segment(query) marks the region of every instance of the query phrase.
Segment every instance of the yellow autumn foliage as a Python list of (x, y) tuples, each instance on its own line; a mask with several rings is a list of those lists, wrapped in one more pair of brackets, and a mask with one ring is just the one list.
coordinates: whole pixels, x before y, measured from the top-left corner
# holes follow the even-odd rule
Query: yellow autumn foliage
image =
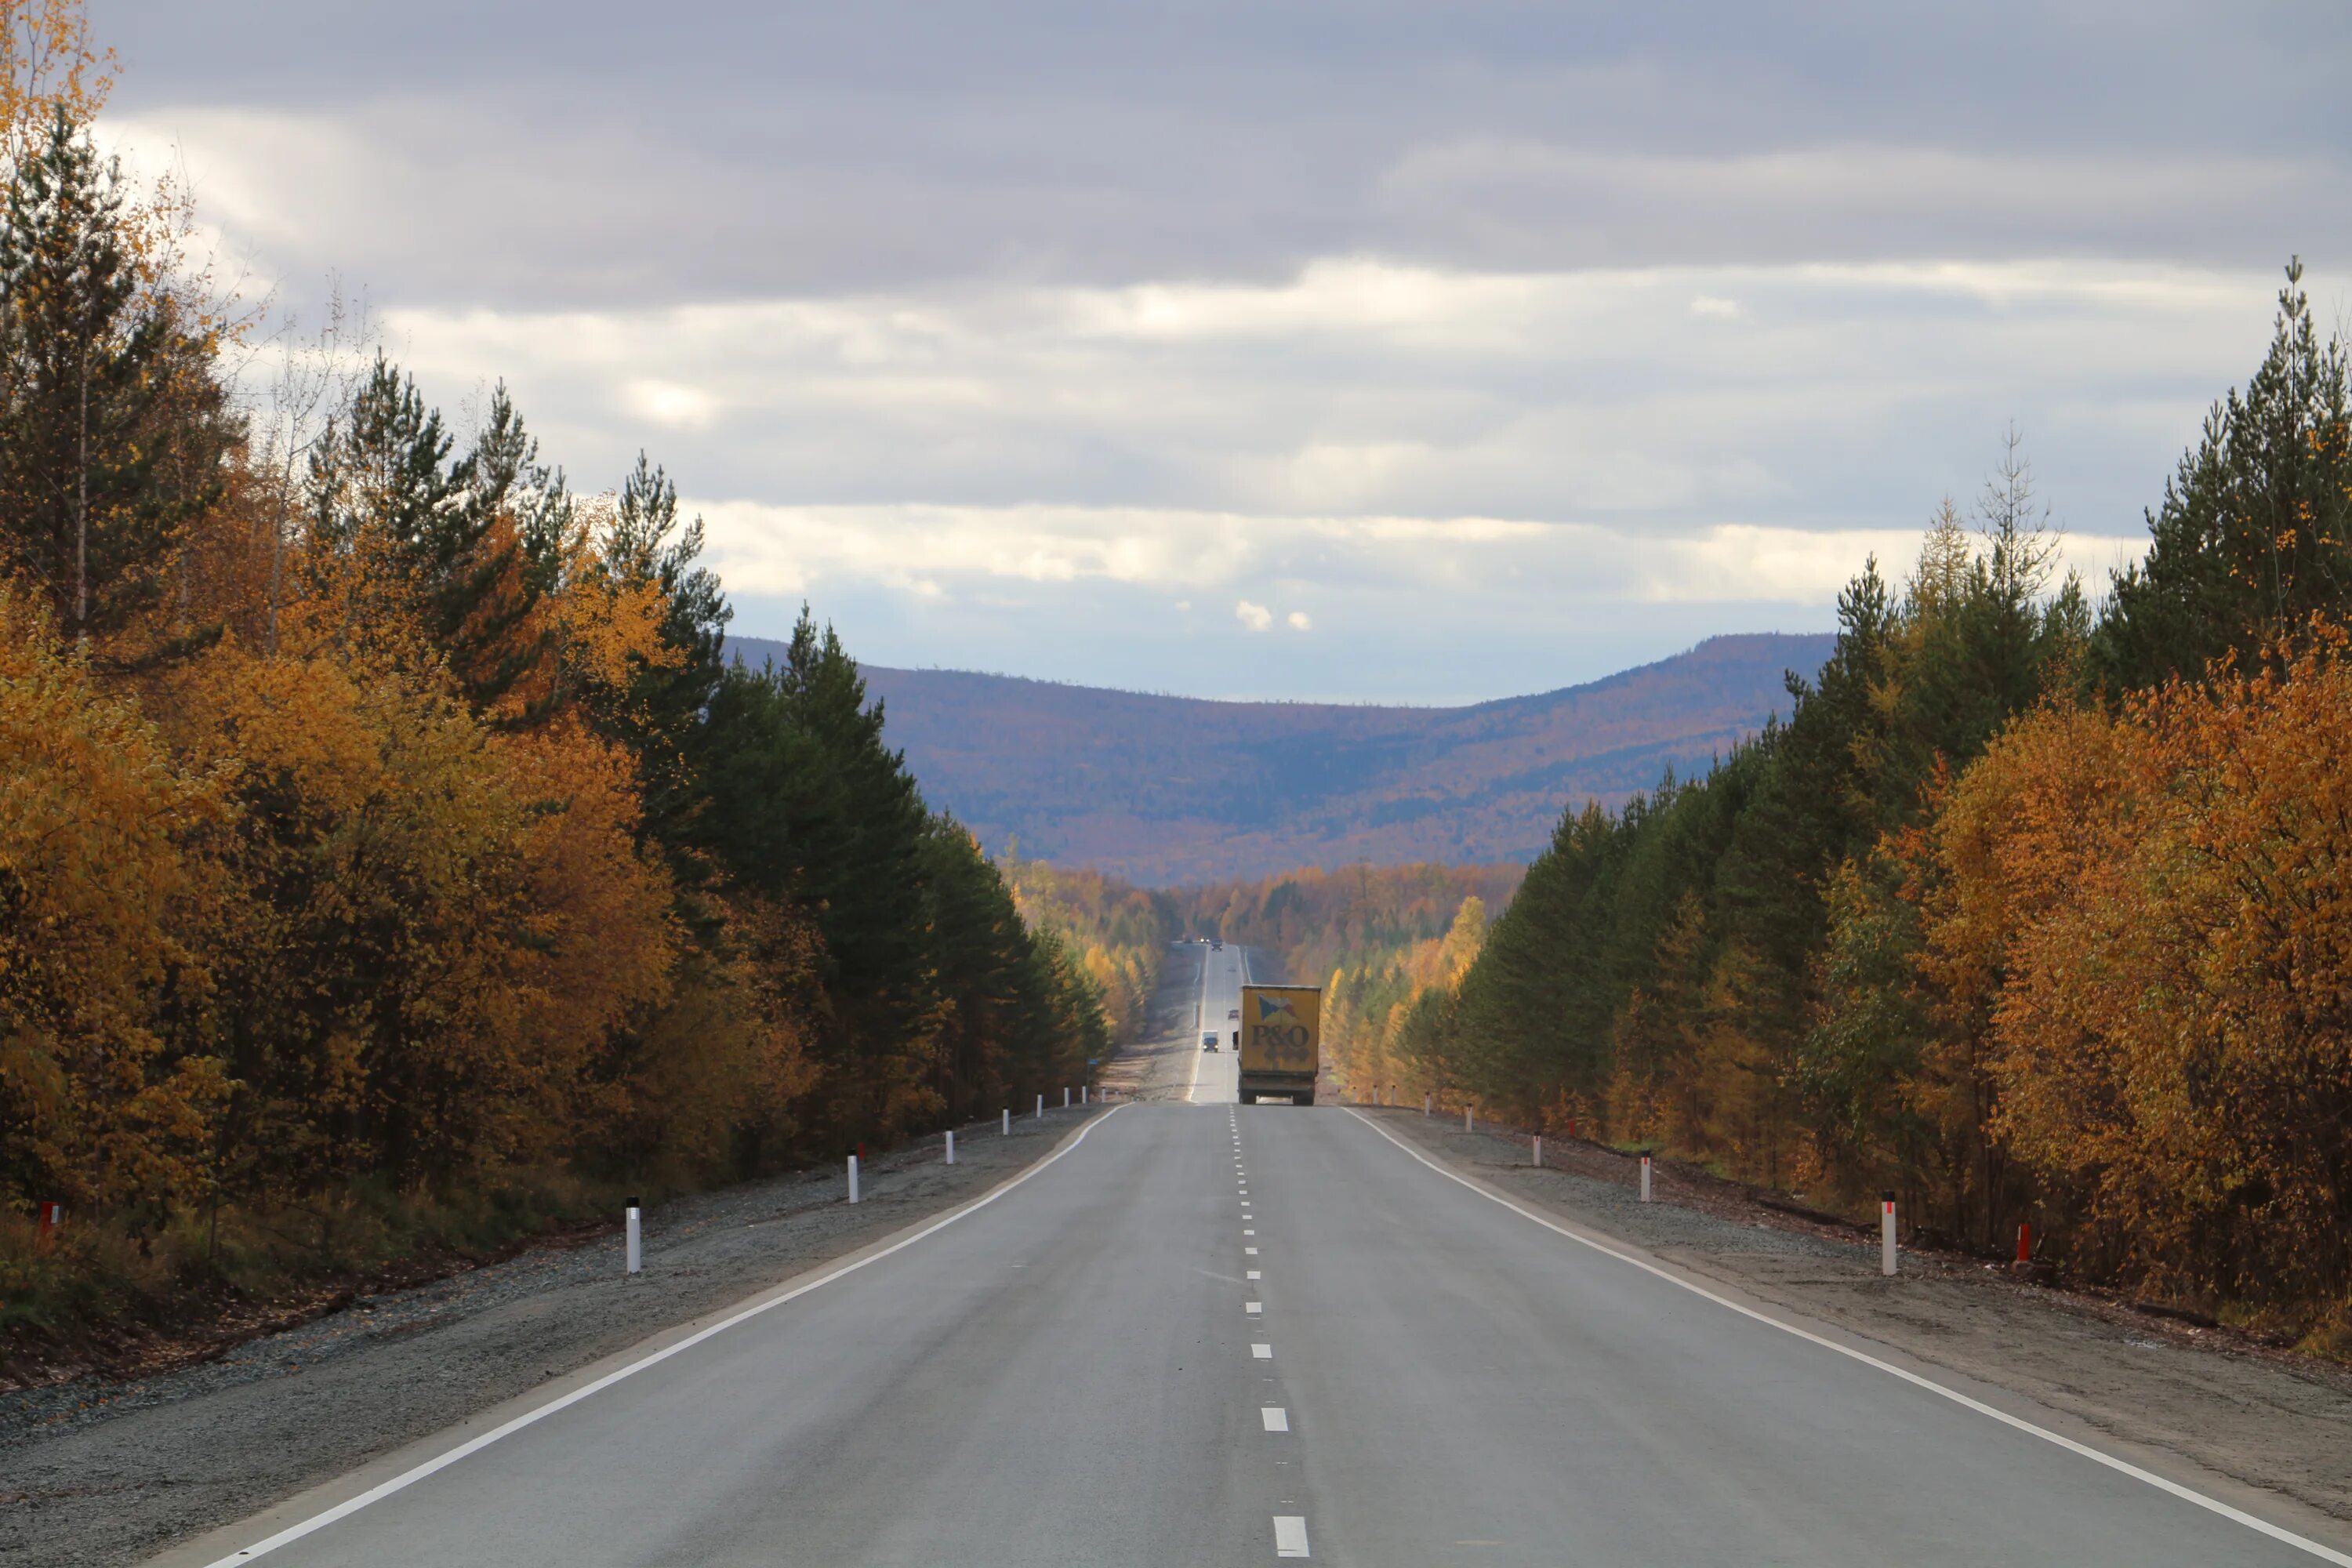
[(2158, 1286), (2254, 1303), (2307, 1301), (2339, 1287), (2352, 1263), (2342, 1219), (2352, 1193), (2345, 1132), (2352, 1120), (2352, 671), (2338, 635), (2331, 633), (2252, 676), (2224, 672), (2207, 684), (2174, 683), (2134, 700), (2118, 715), (2057, 706), (2021, 721), (1961, 779), (1938, 828), (1949, 888), (1932, 910), (1933, 973), (1955, 995), (1988, 995), (1999, 1103), (1994, 1131), (2042, 1175), (2085, 1259)]

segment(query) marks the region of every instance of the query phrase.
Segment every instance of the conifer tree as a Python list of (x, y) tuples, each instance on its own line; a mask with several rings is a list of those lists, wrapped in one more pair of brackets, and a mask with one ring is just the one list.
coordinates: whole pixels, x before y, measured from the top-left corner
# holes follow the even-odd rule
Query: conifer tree
[(684, 854), (692, 817), (701, 808), (700, 743), (707, 717), (725, 678), (724, 633), (732, 615), (717, 575), (699, 563), (706, 535), (699, 517), (680, 526), (677, 492), (667, 475), (642, 453), (620, 489), (611, 524), (599, 552), (598, 570), (620, 578), (654, 583), (663, 600), (660, 637), (675, 661), (660, 664), (634, 659), (625, 689), (590, 693), (590, 704), (602, 729), (628, 745), (638, 759), (646, 831), (673, 850), (673, 870), (688, 880), (694, 871), (694, 858)]
[[(558, 584), (574, 508), (562, 472), (539, 464), (537, 447), (502, 382), (495, 386), (485, 423), (471, 450), (451, 469), (452, 503), (434, 550), (420, 563), (433, 577), (434, 620), (469, 701), (488, 710), (551, 653), (551, 638), (543, 627), (533, 627), (533, 610)], [(541, 718), (551, 694), (519, 717)]]
[(330, 424), (310, 454), (308, 481), (310, 533), (329, 563), (354, 564), (377, 592), (389, 594), (448, 667), (462, 693), (478, 711), (489, 710), (545, 653), (544, 638), (527, 630), (532, 605), (552, 579), (571, 504), (561, 474), (539, 467), (536, 447), (501, 384), (478, 442), (464, 457), (452, 461), (455, 440), (438, 411), (427, 405), (414, 381), (380, 353), (345, 410)]
[(2093, 643), (2092, 672), (2115, 693), (2157, 684), (2169, 675), (2201, 676), (2210, 661), (2233, 652), (2243, 658), (2315, 612), (2340, 616), (2352, 607), (2352, 362), (2340, 341), (2319, 341), (2298, 258), (2288, 265), (2272, 344), (2242, 394), (2234, 389), (2210, 412), (2198, 447), (2184, 456), (2158, 508), (2147, 515), (2151, 542), (2146, 560), (2118, 573)]
[(188, 471), (202, 475), (215, 466), (227, 433), (217, 426), (217, 396), (199, 401), (183, 429), (162, 428), (166, 392), (175, 374), (205, 375), (161, 301), (144, 296), (123, 227), (125, 195), (118, 164), (100, 158), (86, 132), (59, 108), (37, 156), (17, 167), (0, 235), (0, 507), (11, 564), (40, 584), (67, 637), (83, 640), (116, 630), (161, 597), (178, 525), (211, 491), (177, 495), (159, 470), (159, 460), (191, 440), (203, 448)]

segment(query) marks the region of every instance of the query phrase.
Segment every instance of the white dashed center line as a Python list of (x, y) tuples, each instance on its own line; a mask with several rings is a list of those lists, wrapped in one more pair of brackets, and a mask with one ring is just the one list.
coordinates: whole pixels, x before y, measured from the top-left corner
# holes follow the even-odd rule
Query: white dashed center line
[(1263, 1302), (1253, 1300), (1245, 1302), (1245, 1313), (1253, 1315), (1262, 1314), (1263, 1309)]
[(1244, 1249), (1246, 1255), (1253, 1256), (1258, 1255), (1259, 1249), (1255, 1247), (1247, 1247)]
[(1310, 1556), (1305, 1521), (1302, 1516), (1273, 1516), (1272, 1521), (1277, 1558), (1306, 1558)]
[(1286, 1410), (1282, 1407), (1262, 1407), (1261, 1413), (1265, 1429), (1268, 1432), (1286, 1432), (1289, 1430)]
[(1261, 1270), (1252, 1269), (1246, 1271), (1245, 1278), (1250, 1280), (1256, 1280), (1261, 1279)]
[(1252, 1344), (1252, 1352), (1255, 1359), (1271, 1359), (1272, 1352), (1270, 1343), (1257, 1342)]

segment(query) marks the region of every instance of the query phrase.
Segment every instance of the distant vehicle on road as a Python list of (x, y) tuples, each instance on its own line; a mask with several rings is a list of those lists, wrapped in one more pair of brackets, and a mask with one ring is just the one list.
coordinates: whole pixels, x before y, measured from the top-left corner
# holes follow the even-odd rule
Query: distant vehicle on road
[(1219, 1050), (1217, 1033), (1213, 1031), (1203, 1031), (1202, 1037), (1202, 1047), (1204, 1052), (1215, 1052)]
[(1241, 1058), (1238, 1085), (1242, 1102), (1281, 1096), (1301, 1105), (1312, 1104), (1319, 1060), (1320, 988), (1245, 985), (1242, 991), (1243, 1028), (1237, 1032)]
[(1229, 1010), (1228, 1016), (1229, 1020), (1239, 1020), (1241, 1016), (1241, 1010), (1237, 1007)]
[(1210, 944), (1213, 951), (1222, 951), (1223, 944), (1221, 939), (1212, 939)]

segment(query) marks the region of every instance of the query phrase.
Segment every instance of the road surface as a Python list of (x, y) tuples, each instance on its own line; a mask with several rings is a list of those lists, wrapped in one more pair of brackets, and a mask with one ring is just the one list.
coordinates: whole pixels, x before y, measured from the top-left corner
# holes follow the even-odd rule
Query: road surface
[[(1443, 1564), (2302, 1564), (2332, 1560), (1832, 1348), (1792, 1333), (1539, 1225), (1433, 1167), (1349, 1109), (1166, 1103), (1124, 1105), (994, 1198), (423, 1474), (396, 1472), (488, 1430), (489, 1421), (173, 1558), (309, 1568), (406, 1562), (541, 1568), (671, 1564), (1248, 1564), (1294, 1559), (1414, 1568)], [(376, 1482), (374, 1500), (255, 1555), (230, 1556)]]
[[(1228, 943), (1220, 949), (1207, 952), (1202, 964), (1197, 1026), (1192, 1033), (1196, 1075), (1192, 1078), (1186, 1098), (1195, 1104), (1233, 1104), (1238, 1098), (1239, 1056), (1234, 1046), (1234, 1035), (1241, 1026), (1238, 1016), (1241, 987), (1250, 980), (1248, 949)], [(1218, 1037), (1219, 1050), (1212, 1053), (1199, 1048), (1201, 1034), (1213, 1031)]]

